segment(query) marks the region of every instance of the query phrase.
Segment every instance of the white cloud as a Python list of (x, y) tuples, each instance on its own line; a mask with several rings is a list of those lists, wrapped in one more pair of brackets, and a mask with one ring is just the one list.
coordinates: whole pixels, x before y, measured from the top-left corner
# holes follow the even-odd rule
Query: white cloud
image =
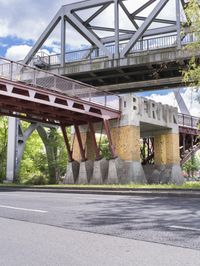
[(8, 22), (3, 20), (4, 19), (0, 19), (0, 37), (5, 37), (9, 35), (9, 31)]
[(11, 47), (7, 49), (6, 55), (5, 57), (12, 60), (16, 61), (21, 60), (25, 57), (30, 50), (31, 48), (31, 46), (25, 45), (18, 45), (14, 46), (11, 46)]
[[(191, 115), (200, 117), (200, 104), (197, 100), (197, 96), (200, 95), (200, 92), (197, 92), (196, 90), (189, 88), (182, 90), (181, 93), (182, 97)], [(154, 93), (151, 95), (146, 98), (148, 98), (153, 100), (156, 102), (160, 102), (164, 104), (168, 104), (169, 105), (178, 107), (178, 105), (177, 103), (173, 92), (171, 92), (164, 95)]]
[[(5, 57), (11, 60), (16, 61), (23, 60), (24, 58), (30, 50), (31, 48), (31, 46), (25, 45), (16, 45), (9, 47), (7, 50)], [(48, 55), (55, 54), (55, 52), (50, 53), (49, 50), (45, 49), (41, 49), (41, 52), (44, 52), (45, 55)]]
[(28, 0), (0, 0), (0, 19), (1, 17), (0, 24), (0, 37), (13, 36), (24, 39), (30, 39), (36, 41), (45, 29), (51, 20), (62, 5), (79, 1), (75, 0), (59, 0), (55, 1), (43, 0), (34, 0), (36, 1)]

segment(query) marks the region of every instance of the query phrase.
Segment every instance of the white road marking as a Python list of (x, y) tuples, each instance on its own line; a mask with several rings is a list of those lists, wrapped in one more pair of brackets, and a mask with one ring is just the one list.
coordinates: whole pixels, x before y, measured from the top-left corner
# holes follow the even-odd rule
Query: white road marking
[(200, 231), (200, 229), (199, 228), (195, 228), (180, 226), (170, 226), (170, 228), (177, 229), (187, 230), (194, 231)]
[(19, 194), (15, 194), (11, 193), (13, 194), (9, 193), (3, 193), (1, 194), (0, 192), (0, 196), (15, 196), (13, 197), (18, 196), (22, 196)]
[(4, 208), (18, 210), (24, 211), (35, 212), (43, 213), (47, 213), (47, 211), (35, 209), (31, 209), (23, 208), (16, 207), (4, 205), (0, 205), (0, 208)]

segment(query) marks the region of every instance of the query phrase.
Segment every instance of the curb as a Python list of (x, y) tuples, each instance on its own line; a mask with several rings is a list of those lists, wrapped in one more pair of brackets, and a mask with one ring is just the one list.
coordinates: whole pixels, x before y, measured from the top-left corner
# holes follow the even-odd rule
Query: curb
[(5, 191), (14, 192), (18, 191), (25, 192), (36, 192), (57, 193), (82, 194), (108, 195), (134, 196), (148, 196), (153, 197), (151, 196), (158, 197), (179, 197), (196, 198), (200, 198), (200, 190), (196, 189), (187, 190), (185, 189), (135, 189), (123, 188), (119, 189), (113, 188), (83, 188), (73, 187), (61, 188), (35, 187), (25, 187), (21, 186), (17, 187), (9, 187), (3, 186), (5, 187), (0, 187), (0, 192), (7, 192)]

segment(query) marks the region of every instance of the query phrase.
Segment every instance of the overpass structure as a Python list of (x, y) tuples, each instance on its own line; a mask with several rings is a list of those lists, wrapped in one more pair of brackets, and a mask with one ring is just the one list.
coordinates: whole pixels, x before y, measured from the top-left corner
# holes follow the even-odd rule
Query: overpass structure
[[(67, 76), (80, 81), (97, 86), (104, 90), (111, 91), (126, 92), (162, 88), (176, 87), (183, 84), (180, 70), (187, 66), (187, 64), (192, 55), (188, 50), (182, 48), (187, 44), (195, 41), (195, 34), (191, 32), (187, 24), (189, 20), (185, 14), (185, 9), (188, 3), (183, 0), (149, 0), (142, 3), (135, 1), (133, 6), (132, 2), (124, 0), (90, 0), (62, 6), (33, 47), (24, 60), (24, 63), (30, 63), (42, 68), (45, 68), (55, 73)], [(55, 28), (60, 26), (61, 33), (61, 52), (58, 54), (46, 55), (40, 51), (51, 33)], [(66, 43), (70, 37), (67, 34), (69, 24), (80, 36), (86, 40), (88, 44), (85, 49), (74, 51), (66, 51)], [(196, 57), (200, 53), (196, 50)]]
[[(22, 128), (13, 120), (9, 129), (8, 154), (8, 164), (9, 172), (7, 179), (11, 181), (16, 174), (14, 171), (18, 171), (27, 139), (40, 123), (59, 126), (61, 127), (68, 154), (69, 164), (65, 182), (70, 183), (129, 183), (133, 182), (140, 183), (153, 182), (176, 183), (181, 184), (183, 180), (180, 167), (179, 140), (179, 134), (182, 133), (197, 136), (199, 119), (186, 115), (178, 114), (177, 108), (161, 104), (145, 98), (139, 98), (132, 94), (121, 96), (101, 91), (90, 85), (75, 81), (65, 77), (56, 75), (46, 71), (1, 58), (0, 69), (0, 114), (18, 118), (31, 122), (28, 128), (24, 133)], [(107, 135), (112, 160), (106, 160), (102, 158), (97, 142), (95, 133), (101, 132)], [(141, 150), (141, 139), (149, 139), (153, 139), (153, 154), (149, 154), (149, 147), (143, 146), (143, 154)], [(66, 127), (74, 125), (74, 143), (73, 148), (66, 133)], [(141, 153), (144, 159), (147, 150), (146, 160), (151, 155), (154, 163), (142, 167)], [(152, 179), (157, 172), (157, 179)]]
[[(27, 138), (37, 126), (38, 122), (60, 125), (62, 129), (70, 161), (66, 178), (67, 183), (124, 183), (137, 182), (142, 183), (149, 182), (182, 183), (183, 179), (181, 173), (179, 147), (181, 147), (181, 158), (185, 159), (185, 153), (194, 143), (196, 137), (199, 133), (197, 126), (198, 118), (194, 118), (189, 115), (179, 114), (176, 109), (167, 105), (158, 104), (150, 100), (136, 98), (131, 92), (180, 86), (182, 82), (180, 69), (186, 66), (192, 55), (188, 50), (182, 49), (184, 45), (195, 41), (195, 34), (191, 32), (187, 26), (188, 19), (184, 11), (187, 4), (184, 0), (149, 0), (142, 4), (138, 2), (130, 5), (130, 1), (122, 0), (89, 0), (62, 6), (28, 54), (21, 65), (11, 62), (1, 64), (1, 114), (13, 116), (32, 121), (30, 128), (22, 135), (22, 139), (16, 139), (18, 125), (14, 119), (11, 123), (9, 129), (13, 141), (9, 141), (10, 151), (17, 145), (23, 144), (18, 155), (11, 152), (11, 180), (13, 176), (13, 167), (19, 164)], [(72, 26), (90, 44), (86, 49), (77, 51), (66, 51), (66, 44), (69, 37), (66, 30), (68, 25)], [(104, 126), (113, 160), (107, 161), (102, 161), (95, 137), (95, 132), (99, 132), (101, 121)], [(53, 30), (60, 25), (60, 54), (46, 55), (41, 51)], [(73, 152), (66, 134), (65, 126), (75, 125)], [(131, 94), (119, 97), (104, 91), (127, 92)], [(99, 23), (105, 15), (108, 10), (109, 19), (105, 21), (105, 26)], [(143, 147), (141, 152), (141, 137), (143, 141)], [(148, 162), (148, 166), (142, 166), (141, 162), (144, 164)], [(157, 180), (151, 180), (155, 175)], [(199, 56), (199, 51), (194, 55)], [(75, 79), (71, 80), (65, 76)]]

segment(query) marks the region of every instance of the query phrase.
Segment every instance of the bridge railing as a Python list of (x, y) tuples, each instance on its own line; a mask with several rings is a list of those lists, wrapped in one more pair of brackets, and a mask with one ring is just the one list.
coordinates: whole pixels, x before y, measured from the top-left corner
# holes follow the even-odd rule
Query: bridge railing
[[(129, 54), (137, 53), (142, 52), (165, 48), (174, 47), (178, 46), (177, 45), (177, 36), (178, 35), (174, 34), (173, 35), (169, 35), (158, 37), (139, 40), (130, 51)], [(106, 57), (105, 53), (98, 48), (85, 48), (87, 49), (83, 49), (74, 51), (70, 51), (66, 52), (65, 57), (66, 64), (67, 63), (79, 61), (86, 60), (91, 60), (99, 58), (103, 58)], [(42, 56), (38, 53), (38, 55), (33, 59), (33, 63), (39, 59), (40, 60), (44, 63), (48, 65), (56, 65), (60, 64), (61, 60), (61, 55), (57, 54)], [(196, 38), (194, 33), (189, 33), (183, 37), (181, 41), (182, 45), (185, 45), (189, 43), (194, 42)], [(114, 56), (115, 50), (115, 46), (116, 45), (112, 44), (110, 45), (106, 45), (106, 47)], [(121, 52), (125, 46), (126, 46), (127, 42), (120, 43), (119, 50)]]
[(81, 82), (77, 81), (45, 71), (35, 67), (28, 66), (18, 62), (11, 61), (7, 59), (0, 57), (0, 78), (6, 79), (17, 82), (22, 82), (28, 85), (31, 85), (36, 87), (40, 87), (44, 89), (58, 92), (66, 95), (72, 97), (76, 97), (98, 104), (108, 107), (113, 109), (120, 110), (120, 98), (118, 95), (103, 91), (98, 90), (96, 87), (85, 84)]
[(192, 116), (184, 114), (179, 113), (178, 116), (178, 122), (179, 126), (191, 128), (196, 129), (198, 129), (198, 126), (200, 122), (200, 119), (197, 117)]

